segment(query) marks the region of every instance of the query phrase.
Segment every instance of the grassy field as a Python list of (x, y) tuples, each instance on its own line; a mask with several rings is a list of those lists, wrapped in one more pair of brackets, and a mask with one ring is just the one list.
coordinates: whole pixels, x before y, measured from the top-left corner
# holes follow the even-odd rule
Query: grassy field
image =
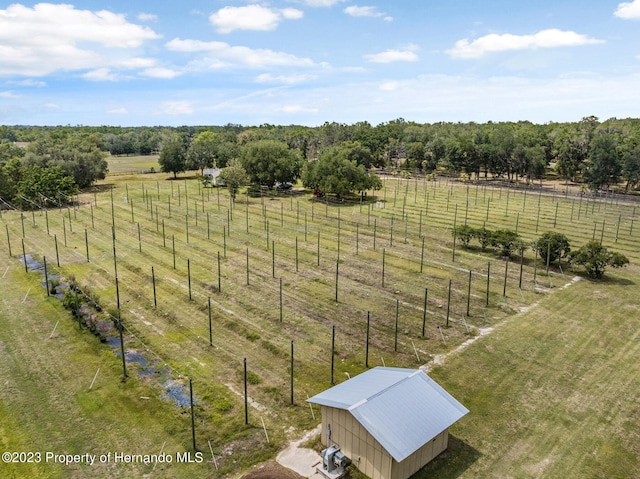
[(430, 374), (472, 411), (453, 430), (452, 448), (416, 477), (500, 477), (627, 478), (640, 476), (640, 444), (638, 433), (640, 410), (636, 393), (640, 387), (640, 357), (637, 292), (638, 266), (629, 271), (598, 283), (583, 280), (544, 299), (529, 312), (509, 319), (483, 338)]
[(111, 176), (118, 175), (128, 175), (132, 173), (141, 173), (148, 172), (153, 169), (155, 172), (160, 171), (160, 166), (158, 162), (159, 155), (145, 155), (141, 156), (111, 156), (107, 157), (109, 173)]
[[(0, 392), (0, 452), (37, 452), (41, 454), (39, 462), (15, 464), (0, 464), (2, 478), (61, 477), (142, 477), (153, 472), (153, 477), (205, 477), (210, 469), (209, 464), (188, 464), (154, 465), (116, 463), (115, 454), (158, 454), (162, 451), (173, 456), (189, 450), (190, 433), (187, 419), (176, 413), (175, 407), (160, 398), (155, 387), (144, 381), (121, 381), (121, 371), (112, 351), (99, 342), (86, 329), (79, 333), (77, 323), (70, 320), (69, 314), (57, 299), (47, 299), (37, 274), (25, 275), (22, 265), (4, 255), (1, 259), (3, 294), (0, 298), (0, 376), (4, 379)], [(46, 452), (57, 454), (112, 454), (110, 461), (66, 466), (46, 459)], [(96, 372), (95, 382), (90, 390)]]
[[(167, 180), (167, 175), (126, 175), (110, 177), (104, 184), (79, 196), (79, 206), (32, 213), (4, 212), (1, 220), (6, 228), (5, 260), (12, 273), (29, 282), (40, 273), (20, 273), (18, 262), (8, 257), (9, 244), (15, 258), (24, 250), (40, 260), (45, 256), (51, 269), (66, 278), (73, 276), (83, 289), (94, 291), (105, 309), (115, 315), (119, 296), (127, 350), (159, 364), (182, 388), (191, 377), (196, 398), (196, 438), (200, 449), (206, 452), (210, 440), (222, 474), (228, 474), (275, 454), (289, 436), (317, 425), (304, 399), (330, 386), (332, 326), (335, 330), (334, 383), (365, 370), (366, 312), (372, 317), (368, 365), (415, 367), (453, 349), (486, 326), (519, 324), (522, 312), (538, 304), (529, 314), (536, 314), (548, 301), (592, 285), (586, 281), (558, 291), (575, 273), (551, 264), (550, 272), (531, 250), (506, 262), (493, 251), (453, 247), (451, 230), (455, 224), (514, 229), (528, 242), (550, 229), (566, 233), (574, 248), (594, 238), (640, 262), (635, 206), (614, 198), (565, 197), (558, 188), (526, 189), (494, 185), (387, 178), (383, 191), (368, 194), (365, 201), (323, 202), (300, 190), (254, 198), (241, 194), (234, 203), (224, 189), (203, 189), (195, 179)], [(191, 447), (188, 411), (160, 400), (165, 383), (142, 376), (135, 362), (122, 389), (146, 386), (159, 405), (158, 416), (183, 425), (171, 438), (186, 450)], [(490, 425), (472, 414), (460, 424), (473, 430), (468, 439), (460, 433), (460, 442), (482, 455), (474, 462), (439, 461), (443, 476), (460, 465), (471, 473), (477, 466), (501, 476), (475, 435)], [(95, 348), (97, 357), (107, 358), (116, 383), (119, 360), (111, 348), (69, 326), (70, 341)], [(472, 385), (451, 383), (453, 393), (473, 412)], [(250, 397), (249, 424), (244, 425), (243, 358), (247, 359)], [(290, 342), (295, 344), (294, 405), (290, 404)], [(526, 335), (510, 339), (518, 347), (531, 348)], [(540, 348), (541, 361), (556, 359), (557, 352)], [(487, 409), (502, 398), (485, 393)], [(633, 278), (638, 269), (632, 265), (625, 277)], [(568, 354), (568, 366), (582, 358)], [(153, 434), (154, 447), (163, 433)], [(588, 289), (577, 297), (591, 297)]]

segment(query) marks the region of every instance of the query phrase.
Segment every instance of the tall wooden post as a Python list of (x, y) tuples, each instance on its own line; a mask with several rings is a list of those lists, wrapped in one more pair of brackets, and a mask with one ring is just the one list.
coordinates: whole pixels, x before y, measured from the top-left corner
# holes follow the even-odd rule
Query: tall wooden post
[(368, 310), (367, 314), (367, 318), (366, 337), (365, 360), (365, 367), (369, 367), (368, 361), (369, 353), (369, 346), (370, 326), (370, 313)]
[(503, 290), (503, 297), (507, 296), (506, 295), (507, 277), (508, 273), (509, 257), (507, 257), (505, 265), (505, 272)]
[(9, 232), (8, 225), (5, 225), (7, 238), (8, 248), (9, 253), (9, 257), (13, 256), (12, 255), (11, 248), (10, 237)]
[(490, 281), (490, 260), (488, 263), (487, 274), (487, 278), (486, 297), (486, 304), (488, 307), (489, 303), (489, 299)]
[(339, 271), (339, 260), (337, 260), (336, 263), (336, 272), (335, 291), (335, 302), (338, 303), (338, 299)]
[(23, 260), (26, 274), (28, 272), (28, 268), (26, 256), (26, 252), (25, 248), (24, 239), (21, 239), (22, 244), (23, 258)]
[(220, 294), (221, 290), (221, 266), (220, 253), (218, 250), (217, 255), (217, 259), (218, 279), (218, 291)]
[(332, 328), (331, 352), (331, 383), (333, 386), (334, 382), (334, 360), (335, 340), (335, 325), (333, 325)]
[(397, 352), (398, 333), (399, 317), (399, 300), (396, 300), (396, 304), (395, 325), (394, 346), (394, 351)]
[(88, 233), (86, 227), (85, 229), (85, 236), (86, 254), (87, 262), (90, 262), (89, 251)]
[(212, 341), (212, 323), (211, 304), (211, 297), (208, 297), (208, 310), (209, 330), (209, 334), (210, 346), (213, 346)]
[(195, 427), (194, 402), (193, 404), (193, 393), (192, 380), (190, 377), (189, 381), (190, 399), (191, 420), (192, 432), (192, 443), (194, 451), (197, 450), (196, 444)]
[(291, 405), (294, 405), (294, 342), (295, 341), (291, 340), (291, 350), (290, 371), (290, 393)]
[(428, 288), (425, 288), (424, 302), (423, 305), (423, 311), (422, 332), (422, 336), (424, 339), (425, 335), (426, 322), (427, 306), (428, 292)]
[(452, 280), (451, 279), (449, 280), (448, 295), (447, 309), (446, 322), (446, 327), (449, 327), (450, 308), (451, 294), (452, 284)]
[[(59, 254), (58, 244), (57, 239), (57, 235), (54, 234), (54, 240), (55, 246), (56, 258), (57, 266), (60, 267)], [(11, 256), (11, 252), (10, 250), (10, 254)]]
[(153, 265), (152, 267), (152, 280), (153, 292), (154, 304), (154, 308), (157, 308), (157, 297), (156, 290), (155, 273)]
[(466, 315), (469, 316), (470, 314), (470, 304), (471, 288), (472, 276), (472, 272), (473, 271), (469, 270), (468, 290), (467, 301), (467, 306)]
[(193, 300), (192, 299), (191, 280), (191, 276), (190, 259), (187, 259), (188, 275), (188, 283), (189, 301)]
[(248, 401), (247, 380), (247, 363), (246, 356), (243, 361), (244, 367), (244, 391), (245, 421), (245, 425), (248, 425)]
[(46, 256), (44, 256), (43, 258), (44, 266), (45, 282), (48, 298), (50, 295), (50, 289), (48, 277), (48, 272), (47, 267)]

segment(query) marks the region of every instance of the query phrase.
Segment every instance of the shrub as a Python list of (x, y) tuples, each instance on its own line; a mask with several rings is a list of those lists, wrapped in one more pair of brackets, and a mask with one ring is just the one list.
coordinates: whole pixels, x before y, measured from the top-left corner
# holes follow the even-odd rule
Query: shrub
[(455, 239), (459, 240), (466, 249), (469, 245), (470, 241), (475, 237), (477, 230), (469, 225), (460, 225), (455, 227), (452, 233)]
[(83, 301), (83, 296), (75, 283), (76, 282), (72, 282), (69, 287), (65, 290), (63, 298), (63, 307), (71, 311), (74, 316), (77, 316)]
[(485, 251), (487, 247), (491, 244), (491, 235), (492, 235), (491, 231), (487, 230), (485, 226), (481, 228), (476, 230), (474, 235), (480, 243), (482, 251)]
[(537, 240), (532, 243), (533, 249), (537, 251), (539, 256), (550, 263), (560, 260), (568, 256), (571, 250), (569, 241), (564, 234), (555, 232), (546, 232)]
[(569, 257), (571, 262), (580, 265), (584, 266), (587, 273), (590, 277), (597, 279), (602, 278), (608, 266), (615, 268), (626, 266), (629, 262), (628, 258), (620, 253), (609, 251), (597, 241), (590, 241), (584, 245), (578, 250), (570, 253)]
[(490, 234), (490, 244), (495, 247), (499, 248), (502, 256), (509, 257), (516, 251), (521, 244), (521, 242), (518, 234), (510, 230), (497, 230)]

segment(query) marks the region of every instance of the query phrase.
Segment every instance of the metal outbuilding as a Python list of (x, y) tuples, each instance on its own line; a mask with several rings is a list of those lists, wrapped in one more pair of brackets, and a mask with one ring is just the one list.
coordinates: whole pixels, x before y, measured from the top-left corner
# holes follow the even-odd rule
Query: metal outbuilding
[(405, 479), (409, 477), (446, 449), (448, 445), (448, 428), (469, 412), (466, 408), (421, 370), (398, 368), (376, 367), (331, 388), (309, 399), (311, 403), (320, 405), (322, 414), (322, 442), (326, 445), (337, 445), (356, 467), (372, 479)]

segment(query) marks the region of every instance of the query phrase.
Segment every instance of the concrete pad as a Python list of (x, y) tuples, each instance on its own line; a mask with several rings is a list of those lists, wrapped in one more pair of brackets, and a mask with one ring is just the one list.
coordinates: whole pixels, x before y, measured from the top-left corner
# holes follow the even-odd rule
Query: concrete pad
[(314, 450), (292, 446), (289, 446), (279, 453), (276, 460), (279, 464), (292, 470), (306, 478), (309, 478), (316, 474), (316, 466), (321, 463), (320, 455)]
[(293, 441), (283, 450), (277, 455), (276, 460), (279, 464), (296, 472), (304, 477), (317, 479), (322, 477), (316, 470), (316, 466), (321, 464), (321, 458), (319, 453), (311, 449), (299, 447), (299, 445), (307, 441), (312, 437), (320, 434), (321, 424), (312, 431), (309, 431), (300, 439)]

